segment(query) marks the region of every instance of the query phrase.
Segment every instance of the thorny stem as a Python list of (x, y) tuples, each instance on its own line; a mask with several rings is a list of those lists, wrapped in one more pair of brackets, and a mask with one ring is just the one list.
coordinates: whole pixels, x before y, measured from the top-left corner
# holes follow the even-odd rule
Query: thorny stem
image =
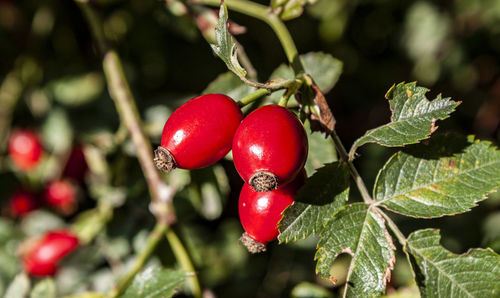
[[(191, 272), (195, 273), (195, 270), (190, 258), (190, 257), (182, 243), (176, 234), (171, 228), (166, 231), (166, 237), (172, 249), (172, 251), (181, 268), (186, 272)], [(198, 298), (202, 297), (202, 293), (200, 284), (197, 275), (193, 274), (192, 276), (188, 278), (188, 285), (190, 288), (194, 297)]]
[(158, 221), (155, 227), (148, 237), (147, 242), (145, 246), (137, 257), (133, 266), (127, 273), (120, 281), (115, 289), (110, 293), (109, 293), (108, 297), (113, 298), (120, 296), (125, 290), (134, 277), (140, 270), (144, 265), (158, 244), (167, 229), (167, 222)]
[(259, 89), (254, 92), (244, 97), (237, 102), (237, 104), (241, 107), (243, 107), (249, 104), (262, 97), (270, 94), (271, 92), (270, 90), (266, 89)]

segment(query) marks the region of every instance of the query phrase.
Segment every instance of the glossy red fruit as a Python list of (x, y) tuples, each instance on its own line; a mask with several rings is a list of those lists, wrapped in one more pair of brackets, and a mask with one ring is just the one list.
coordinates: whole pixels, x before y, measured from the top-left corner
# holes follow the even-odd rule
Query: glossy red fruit
[(252, 112), (242, 121), (235, 134), (232, 147), (234, 164), (238, 172), (245, 182), (253, 186), (256, 191), (267, 191), (272, 190), (291, 181), (303, 167), (307, 158), (308, 146), (306, 133), (301, 123), (294, 114), (281, 106), (269, 105), (260, 108)]
[(245, 183), (240, 193), (239, 202), (239, 212), (240, 220), (245, 232), (240, 239), (250, 252), (255, 253), (267, 250), (265, 244), (278, 236), (279, 232), (277, 226), (282, 217), (282, 213), (288, 206), (292, 204), (296, 193), (305, 180), (305, 171), (299, 175), (290, 183), (282, 186), (275, 190), (266, 192), (256, 192), (250, 185)]
[(18, 190), (12, 195), (10, 202), (10, 209), (11, 213), (15, 216), (23, 216), (34, 210), (38, 208), (39, 204), (37, 199), (35, 195), (25, 190)]
[(57, 263), (63, 258), (77, 248), (79, 244), (78, 238), (71, 232), (67, 230), (56, 230), (48, 233), (41, 239), (34, 244), (25, 256), (24, 261), (24, 269), (30, 274), (36, 276), (51, 276), (55, 274), (57, 270)]
[(16, 130), (11, 134), (8, 147), (10, 156), (16, 166), (21, 170), (25, 171), (29, 171), (35, 168), (39, 162), (42, 154), (42, 146), (40, 142), (36, 133), (30, 130)]
[(73, 212), (76, 208), (77, 204), (77, 191), (75, 186), (66, 180), (57, 180), (49, 183), (46, 188), (44, 196), (46, 204), (51, 207), (65, 214), (69, 214)]
[(230, 97), (220, 94), (207, 94), (192, 99), (174, 111), (165, 124), (162, 136), (161, 145), (155, 152), (155, 163), (159, 170), (168, 172), (176, 167), (186, 169), (195, 169), (205, 167), (214, 163), (221, 159), (230, 151), (233, 137), (236, 130), (242, 119), (242, 114), (240, 108)]

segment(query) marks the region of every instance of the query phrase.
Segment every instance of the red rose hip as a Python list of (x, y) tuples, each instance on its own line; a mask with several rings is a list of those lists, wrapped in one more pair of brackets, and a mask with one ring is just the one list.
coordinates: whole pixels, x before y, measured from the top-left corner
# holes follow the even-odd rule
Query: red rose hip
[(57, 180), (49, 183), (45, 191), (44, 198), (47, 205), (65, 214), (69, 214), (73, 212), (76, 208), (77, 204), (77, 191), (75, 186), (66, 180)]
[(23, 264), (26, 271), (33, 276), (51, 276), (55, 274), (57, 270), (57, 263), (63, 258), (77, 248), (79, 244), (78, 238), (71, 232), (67, 230), (58, 230), (50, 232), (45, 235), (31, 247), (25, 256)]
[(155, 151), (155, 163), (158, 169), (168, 172), (175, 168), (192, 169), (202, 168), (211, 165), (225, 156), (231, 149), (232, 140), (235, 132), (242, 119), (242, 113), (239, 107), (230, 97), (220, 94), (207, 94), (192, 99), (174, 111), (165, 124), (161, 140), (161, 145)]
[(306, 133), (301, 123), (294, 114), (281, 106), (269, 105), (260, 108), (252, 112), (242, 121), (235, 134), (232, 147), (234, 164), (238, 172), (245, 182), (251, 185), (255, 190), (260, 192), (272, 190), (291, 181), (304, 166), (307, 156), (308, 146)]
[(250, 252), (255, 253), (267, 250), (265, 244), (278, 236), (279, 232), (277, 226), (282, 217), (282, 213), (287, 207), (293, 203), (295, 195), (305, 179), (305, 171), (303, 174), (299, 174), (294, 181), (275, 190), (266, 192), (257, 192), (249, 185), (245, 183), (240, 193), (239, 202), (239, 212), (240, 220), (245, 232), (240, 239)]
[(15, 165), (22, 171), (29, 171), (35, 168), (38, 164), (42, 154), (42, 146), (40, 142), (36, 133), (30, 130), (16, 130), (10, 135), (8, 147), (10, 156)]
[(10, 209), (11, 213), (15, 216), (23, 216), (34, 210), (38, 208), (38, 202), (35, 195), (25, 190), (17, 190), (12, 196), (10, 200)]

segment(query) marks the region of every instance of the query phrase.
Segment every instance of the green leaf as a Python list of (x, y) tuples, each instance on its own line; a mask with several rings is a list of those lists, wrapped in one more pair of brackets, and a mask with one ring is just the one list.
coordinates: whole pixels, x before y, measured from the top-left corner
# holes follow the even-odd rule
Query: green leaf
[(224, 94), (234, 99), (234, 100), (238, 100), (250, 94), (256, 90), (256, 89), (245, 84), (236, 76), (231, 72), (227, 72), (220, 75), (213, 81), (212, 81), (202, 93), (204, 94), (211, 93), (219, 93)]
[(409, 148), (392, 156), (379, 173), (374, 186), (374, 197), (378, 203), (388, 209), (408, 216), (419, 217), (437, 217), (465, 212), (476, 206), (476, 202), (483, 200), (487, 194), (500, 186), (500, 151), (491, 146), (489, 142), (480, 142), (471, 136), (467, 138), (463, 136), (450, 135), (433, 138), (429, 145), (420, 144)]
[(56, 287), (54, 282), (51, 278), (47, 278), (38, 282), (34, 287), (30, 294), (30, 298), (51, 298), (56, 297)]
[(85, 293), (68, 296), (65, 296), (65, 298), (104, 298), (105, 296), (106, 295), (94, 292), (87, 292)]
[(340, 208), (344, 206), (348, 199), (349, 189), (349, 173), (347, 165), (341, 162), (335, 162), (318, 169), (316, 173), (308, 179), (303, 187), (298, 191), (294, 203), (283, 212), (284, 215), (279, 224), (280, 235), (278, 237), (280, 242), (288, 242), (303, 239), (312, 234), (319, 233)]
[(58, 108), (53, 108), (50, 112), (45, 121), (42, 127), (42, 137), (45, 145), (49, 150), (54, 151), (58, 153), (65, 152), (70, 149), (74, 135), (73, 129), (67, 114), (65, 110)]
[(369, 143), (376, 143), (385, 146), (394, 147), (417, 143), (422, 140), (427, 138), (438, 128), (435, 125), (436, 120), (442, 120), (448, 118), (450, 113), (461, 103), (453, 101), (448, 98), (441, 98), (440, 94), (433, 101), (429, 101), (425, 95), (429, 89), (422, 87), (418, 87), (414, 81), (413, 83), (401, 83), (393, 87), (387, 92), (386, 97), (389, 101), (392, 114), (390, 123), (368, 131), (354, 143), (351, 149), (350, 156), (353, 157), (355, 150), (364, 144)]
[(185, 272), (181, 271), (175, 271), (167, 269), (161, 269), (155, 266), (151, 266), (135, 276), (132, 283), (121, 297), (125, 298), (126, 297), (170, 297), (174, 294), (174, 290), (182, 285), (182, 284), (189, 275)]
[(334, 143), (332, 139), (328, 137), (324, 134), (319, 132), (313, 132), (310, 127), (311, 126), (309, 121), (304, 122), (304, 127), (307, 133), (308, 141), (308, 155), (306, 163), (305, 168), (308, 174), (312, 174), (317, 169), (328, 163), (333, 162), (337, 160), (337, 156)]
[(330, 221), (320, 234), (320, 239), (315, 257), (318, 260), (316, 270), (320, 275), (334, 280), (334, 277), (330, 277), (330, 268), (339, 254), (346, 253), (351, 255), (345, 289), (343, 296), (353, 296), (358, 297), (377, 296), (385, 290), (385, 285), (390, 278), (390, 274), (395, 260), (393, 243), (382, 218), (377, 212), (370, 209), (363, 203), (357, 203), (347, 206), (337, 213), (334, 219)]
[(15, 298), (22, 298), (26, 297), (30, 289), (30, 281), (28, 277), (25, 273), (19, 273), (14, 279), (8, 287), (4, 297)]
[[(310, 75), (323, 93), (329, 92), (336, 84), (342, 72), (343, 64), (341, 61), (327, 53), (319, 52), (310, 52), (299, 56), (304, 67), (305, 72)], [(291, 67), (283, 64), (278, 67), (271, 75), (271, 79), (283, 78), (284, 79), (293, 79), (295, 75)]]
[(68, 106), (76, 106), (85, 104), (98, 98), (103, 93), (105, 85), (104, 78), (101, 73), (93, 72), (72, 76), (68, 76), (49, 83), (48, 89), (53, 95), (56, 100)]
[(456, 255), (447, 250), (440, 245), (440, 239), (439, 230), (429, 229), (415, 231), (409, 237), (406, 246), (407, 251), (412, 255), (417, 275), (417, 282), (419, 286), (422, 297), (500, 297), (500, 256), (489, 249), (473, 249), (462, 255)]
[(293, 298), (332, 298), (333, 294), (331, 293), (326, 289), (318, 285), (312, 283), (306, 282), (301, 282), (292, 289), (291, 296)]
[(235, 73), (238, 77), (242, 78), (246, 78), (246, 72), (243, 68), (239, 63), (237, 56), (236, 46), (230, 33), (229, 33), (227, 24), (228, 20), (228, 12), (225, 4), (222, 0), (221, 3), (219, 13), (219, 19), (215, 30), (216, 44), (210, 44), (214, 53), (220, 57), (231, 71)]

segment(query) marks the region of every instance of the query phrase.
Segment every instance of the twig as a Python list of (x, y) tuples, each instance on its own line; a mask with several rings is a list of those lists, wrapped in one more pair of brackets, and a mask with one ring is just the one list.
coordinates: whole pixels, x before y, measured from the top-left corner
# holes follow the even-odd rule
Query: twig
[(99, 50), (103, 57), (103, 68), (107, 81), (110, 94), (114, 102), (119, 114), (121, 122), (127, 129), (130, 135), (136, 150), (138, 159), (147, 182), (152, 198), (152, 203), (151, 207), (152, 211), (160, 221), (164, 221), (170, 224), (175, 221), (175, 216), (173, 212), (172, 202), (175, 190), (164, 183), (154, 165), (153, 160), (152, 147), (142, 128), (141, 121), (134, 97), (131, 91), (127, 80), (125, 76), (120, 58), (116, 51), (108, 46), (99, 18), (86, 1), (76, 1), (84, 14), (89, 24)]
[(263, 96), (269, 95), (271, 92), (270, 90), (266, 89), (259, 89), (254, 92), (244, 97), (237, 102), (240, 107), (242, 107), (247, 105), (262, 97)]
[(172, 251), (177, 261), (181, 267), (185, 272), (193, 272), (194, 274), (188, 278), (188, 284), (195, 298), (202, 298), (202, 293), (200, 284), (193, 265), (191, 261), (190, 257), (182, 243), (176, 234), (171, 228), (166, 231), (166, 237), (172, 249)]
[(147, 242), (145, 246), (137, 256), (134, 264), (132, 268), (120, 281), (118, 285), (114, 290), (109, 293), (108, 297), (113, 298), (117, 297), (124, 292), (127, 287), (134, 277), (140, 270), (143, 266), (158, 244), (167, 228), (167, 224), (164, 222), (158, 221), (155, 227), (148, 237)]

